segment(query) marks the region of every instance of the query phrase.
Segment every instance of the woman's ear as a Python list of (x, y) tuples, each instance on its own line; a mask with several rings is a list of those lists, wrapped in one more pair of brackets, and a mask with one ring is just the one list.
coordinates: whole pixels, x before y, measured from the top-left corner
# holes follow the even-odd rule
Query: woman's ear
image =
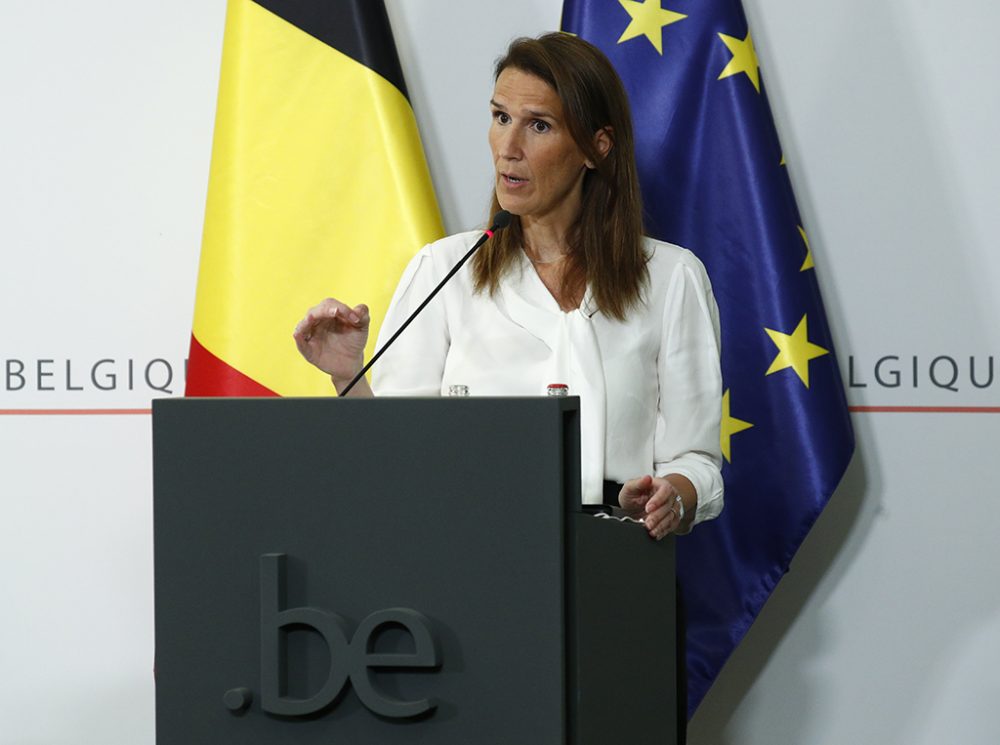
[[(598, 130), (594, 136), (594, 145), (597, 152), (602, 159), (607, 156), (613, 146), (612, 130), (611, 127), (605, 127)], [(594, 169), (595, 165), (592, 161), (588, 160), (584, 163), (588, 169)]]

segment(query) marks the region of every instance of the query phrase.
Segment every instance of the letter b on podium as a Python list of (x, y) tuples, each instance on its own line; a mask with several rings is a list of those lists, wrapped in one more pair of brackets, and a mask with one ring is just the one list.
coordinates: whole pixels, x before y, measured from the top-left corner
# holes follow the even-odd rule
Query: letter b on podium
[[(274, 714), (294, 717), (312, 715), (331, 705), (338, 697), (349, 679), (362, 703), (373, 713), (389, 718), (408, 718), (421, 715), (434, 709), (436, 705), (432, 699), (402, 700), (386, 696), (375, 687), (371, 670), (411, 668), (434, 669), (440, 666), (438, 646), (431, 632), (428, 619), (416, 611), (404, 608), (390, 608), (374, 612), (364, 618), (351, 637), (346, 621), (335, 613), (311, 607), (285, 608), (285, 554), (266, 554), (261, 556), (261, 705), (264, 711)], [(321, 688), (309, 698), (286, 697), (288, 666), (285, 637), (288, 631), (295, 628), (313, 630), (322, 637), (330, 653), (330, 670)], [(402, 626), (414, 641), (414, 652), (405, 654), (374, 653), (373, 648), (381, 629), (388, 626)]]

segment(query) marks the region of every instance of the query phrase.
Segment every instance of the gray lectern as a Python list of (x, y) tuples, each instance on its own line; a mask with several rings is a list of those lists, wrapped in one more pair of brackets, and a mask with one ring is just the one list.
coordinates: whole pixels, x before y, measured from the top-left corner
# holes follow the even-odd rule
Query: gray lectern
[(580, 507), (578, 399), (191, 399), (154, 402), (154, 435), (157, 745), (395, 744), (474, 745), (673, 744), (676, 732), (673, 543), (650, 541), (642, 527), (583, 514)]

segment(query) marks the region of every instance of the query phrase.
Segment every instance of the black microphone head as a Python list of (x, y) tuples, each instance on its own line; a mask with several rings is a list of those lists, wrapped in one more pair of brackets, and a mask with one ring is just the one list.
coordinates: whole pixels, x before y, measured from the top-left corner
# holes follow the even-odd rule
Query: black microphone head
[(508, 227), (511, 221), (512, 217), (511, 213), (505, 210), (500, 210), (493, 216), (493, 225), (492, 230), (499, 230)]

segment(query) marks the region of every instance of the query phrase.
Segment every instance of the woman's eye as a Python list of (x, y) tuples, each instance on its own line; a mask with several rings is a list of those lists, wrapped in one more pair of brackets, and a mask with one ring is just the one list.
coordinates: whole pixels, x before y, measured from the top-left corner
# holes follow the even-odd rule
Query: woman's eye
[(552, 128), (548, 123), (540, 120), (534, 120), (531, 125), (533, 130), (539, 133), (543, 133), (548, 131)]
[(494, 111), (493, 114), (494, 119), (500, 124), (505, 124), (509, 123), (510, 119), (509, 115), (505, 112), (499, 111)]

